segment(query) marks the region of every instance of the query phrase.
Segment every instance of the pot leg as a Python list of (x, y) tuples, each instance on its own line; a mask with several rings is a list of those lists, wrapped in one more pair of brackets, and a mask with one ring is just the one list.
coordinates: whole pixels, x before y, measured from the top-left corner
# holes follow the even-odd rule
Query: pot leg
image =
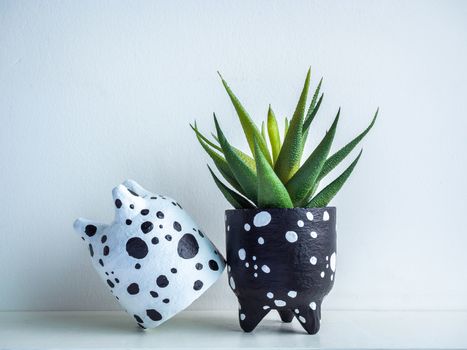
[(240, 327), (246, 332), (250, 332), (254, 330), (259, 323), (267, 314), (270, 310), (269, 309), (265, 310), (262, 308), (258, 308), (258, 305), (252, 305), (245, 302), (239, 301), (241, 306), (239, 313), (239, 319)]
[(304, 329), (310, 334), (315, 334), (319, 331), (320, 327), (320, 317), (321, 309), (320, 311), (321, 306), (319, 303), (314, 311), (307, 305), (303, 307), (298, 308), (299, 313), (295, 313), (295, 316), (298, 320)]
[(292, 311), (288, 310), (278, 310), (278, 312), (282, 321), (286, 323), (288, 323), (292, 322), (294, 316)]

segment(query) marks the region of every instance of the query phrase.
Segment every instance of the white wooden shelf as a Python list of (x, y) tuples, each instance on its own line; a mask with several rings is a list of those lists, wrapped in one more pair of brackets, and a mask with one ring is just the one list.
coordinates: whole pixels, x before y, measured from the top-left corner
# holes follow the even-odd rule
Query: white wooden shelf
[(185, 311), (156, 329), (146, 331), (137, 328), (131, 317), (121, 312), (0, 312), (0, 349), (142, 349), (147, 348), (170, 349), (313, 349), (467, 349), (467, 311), (334, 311), (324, 310), (321, 331), (316, 335), (306, 335), (296, 320), (291, 324), (282, 324), (274, 311), (252, 333), (248, 334), (240, 331), (235, 311), (209, 312)]

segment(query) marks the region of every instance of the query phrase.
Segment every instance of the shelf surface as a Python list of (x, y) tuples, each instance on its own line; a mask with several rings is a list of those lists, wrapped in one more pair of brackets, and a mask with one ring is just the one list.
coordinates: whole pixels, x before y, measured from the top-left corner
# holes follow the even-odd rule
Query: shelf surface
[(295, 319), (291, 324), (280, 323), (277, 313), (271, 312), (252, 333), (246, 334), (239, 328), (236, 311), (186, 311), (176, 316), (156, 329), (144, 330), (138, 328), (132, 318), (123, 312), (0, 312), (0, 349), (143, 349), (147, 348), (168, 349), (335, 349), (467, 349), (467, 311), (334, 311), (324, 310), (321, 329), (317, 335), (307, 335)]

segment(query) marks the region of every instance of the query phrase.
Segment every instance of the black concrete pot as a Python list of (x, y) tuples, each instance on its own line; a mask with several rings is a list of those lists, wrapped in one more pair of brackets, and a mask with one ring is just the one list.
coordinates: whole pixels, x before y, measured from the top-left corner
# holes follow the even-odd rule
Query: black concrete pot
[(239, 301), (239, 319), (241, 328), (247, 332), (251, 332), (271, 309), (277, 310), (283, 322), (291, 322), (294, 315), (309, 334), (314, 334), (319, 331), (321, 315), (321, 304), (324, 297), (332, 288), (335, 276), (336, 248), (336, 209), (332, 207), (319, 208), (269, 209), (239, 209), (226, 211), (226, 241), (229, 284)]

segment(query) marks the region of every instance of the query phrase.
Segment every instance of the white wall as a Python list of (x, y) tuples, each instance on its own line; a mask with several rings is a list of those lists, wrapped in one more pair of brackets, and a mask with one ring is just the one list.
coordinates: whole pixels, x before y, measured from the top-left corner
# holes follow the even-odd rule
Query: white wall
[[(196, 118), (203, 130), (213, 130), (211, 113), (216, 110), (228, 136), (236, 143), (245, 146), (235, 114), (215, 72), (220, 70), (258, 122), (264, 118), (270, 101), (280, 116), (292, 114), (308, 66), (312, 65), (314, 85), (324, 75), (325, 102), (310, 138), (315, 142), (328, 127), (339, 105), (344, 108), (335, 143), (337, 148), (366, 126), (378, 105), (382, 112), (375, 128), (363, 144), (365, 152), (354, 174), (333, 204), (338, 206), (339, 256), (336, 286), (324, 304), (326, 308), (467, 309), (467, 231), (464, 223), (467, 207), (466, 162), (467, 140), (467, 2), (446, 1), (374, 2), (204, 1), (140, 2), (122, 1), (0, 1), (0, 9), (0, 233), (0, 310), (115, 309), (119, 307), (92, 269), (86, 248), (72, 230), (72, 222), (78, 215), (109, 222), (113, 216), (111, 187), (130, 177), (152, 190), (174, 196), (195, 218), (224, 253), (223, 210), (228, 206), (211, 181), (206, 166), (207, 160), (187, 124)], [(191, 308), (235, 308), (236, 303), (224, 277)]]

